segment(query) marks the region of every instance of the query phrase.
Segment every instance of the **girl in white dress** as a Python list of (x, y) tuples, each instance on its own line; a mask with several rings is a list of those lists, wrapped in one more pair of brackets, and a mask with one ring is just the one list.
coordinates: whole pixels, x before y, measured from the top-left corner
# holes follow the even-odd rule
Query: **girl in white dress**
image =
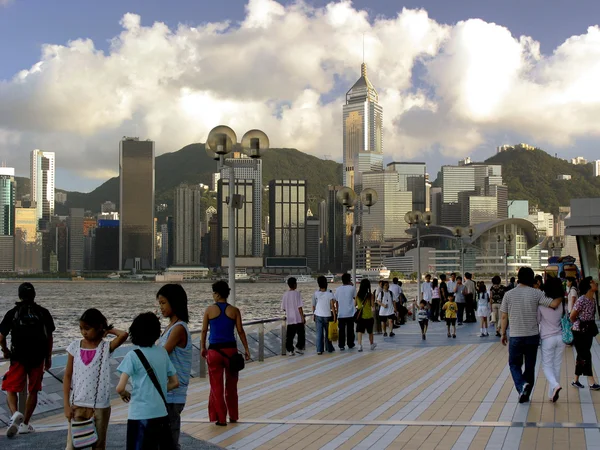
[(481, 332), (480, 337), (485, 337), (489, 336), (488, 331), (488, 319), (491, 313), (491, 308), (490, 299), (485, 283), (481, 282), (478, 287), (477, 302), (478, 306), (477, 311), (477, 316), (481, 318)]

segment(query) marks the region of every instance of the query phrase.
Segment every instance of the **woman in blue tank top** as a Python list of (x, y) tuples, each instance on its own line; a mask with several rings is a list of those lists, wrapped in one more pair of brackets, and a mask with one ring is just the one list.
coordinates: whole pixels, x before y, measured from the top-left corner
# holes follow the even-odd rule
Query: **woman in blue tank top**
[(167, 393), (167, 408), (173, 439), (177, 450), (180, 449), (179, 441), (181, 421), (181, 414), (185, 406), (192, 362), (192, 341), (188, 326), (189, 319), (187, 295), (183, 287), (177, 284), (166, 284), (158, 291), (157, 298), (162, 315), (169, 320), (169, 324), (159, 339), (159, 345), (163, 346), (169, 354), (170, 359), (176, 370), (179, 381), (179, 387)]
[[(202, 357), (206, 358), (209, 372), (210, 392), (208, 407), (209, 419), (220, 426), (226, 426), (227, 413), (229, 414), (230, 422), (235, 423), (239, 419), (238, 410), (238, 396), (237, 391), (238, 373), (229, 370), (229, 358), (238, 352), (234, 331), (236, 330), (245, 350), (245, 360), (251, 359), (247, 340), (242, 324), (241, 314), (239, 309), (227, 303), (230, 289), (227, 283), (222, 280), (212, 284), (214, 305), (208, 306), (204, 314), (201, 341)], [(206, 339), (210, 327), (209, 345), (207, 349), (206, 345)], [(225, 384), (223, 377), (225, 373)]]

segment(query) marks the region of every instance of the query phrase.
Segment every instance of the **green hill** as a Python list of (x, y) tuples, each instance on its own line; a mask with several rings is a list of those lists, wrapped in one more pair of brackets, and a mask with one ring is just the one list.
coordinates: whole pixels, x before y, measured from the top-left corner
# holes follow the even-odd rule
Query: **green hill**
[[(559, 206), (569, 206), (571, 198), (600, 197), (600, 177), (593, 177), (592, 164), (580, 165), (574, 165), (565, 160), (554, 157), (540, 149), (528, 150), (516, 145), (514, 149), (499, 153), (486, 160), (486, 163), (502, 165), (502, 174), (509, 191), (509, 199), (519, 199), (528, 200), (531, 206), (537, 205), (540, 210), (557, 214)], [(571, 180), (557, 180), (558, 175), (571, 175)]]

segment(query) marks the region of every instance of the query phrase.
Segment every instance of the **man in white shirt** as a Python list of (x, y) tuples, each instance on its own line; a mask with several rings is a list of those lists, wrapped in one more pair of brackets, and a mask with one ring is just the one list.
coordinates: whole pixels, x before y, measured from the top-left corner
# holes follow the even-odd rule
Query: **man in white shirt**
[(327, 351), (331, 353), (335, 350), (331, 342), (328, 338), (328, 327), (331, 320), (335, 321), (337, 319), (336, 314), (336, 302), (332, 292), (327, 288), (328, 284), (325, 276), (319, 276), (317, 279), (319, 289), (313, 295), (312, 303), (314, 318), (316, 324), (317, 334), (316, 338), (317, 354), (322, 355), (326, 347)]
[(339, 345), (340, 351), (345, 351), (346, 339), (348, 348), (351, 349), (355, 347), (354, 322), (354, 315), (356, 311), (354, 299), (356, 294), (355, 288), (351, 282), (351, 275), (345, 272), (342, 276), (342, 283), (344, 284), (336, 289), (334, 296), (337, 303), (339, 334)]
[(454, 293), (456, 288), (456, 277), (457, 277), (456, 273), (451, 273), (450, 276), (450, 281), (447, 282), (447, 291), (450, 293)]
[(396, 304), (396, 323), (398, 326), (401, 319), (400, 314), (401, 299), (400, 294), (402, 293), (402, 289), (400, 285), (399, 286), (399, 281), (397, 277), (394, 277), (390, 286), (389, 290), (392, 294), (394, 303)]
[(431, 286), (431, 276), (432, 275), (428, 274), (425, 277), (425, 281), (421, 286), (421, 299), (424, 300), (430, 305), (433, 297), (433, 290)]

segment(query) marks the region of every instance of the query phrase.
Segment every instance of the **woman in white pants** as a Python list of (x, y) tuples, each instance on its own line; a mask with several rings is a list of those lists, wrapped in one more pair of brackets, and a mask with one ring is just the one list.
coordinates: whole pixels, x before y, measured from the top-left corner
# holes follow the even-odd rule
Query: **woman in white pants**
[[(562, 363), (562, 359), (565, 345), (562, 340), (561, 317), (567, 311), (563, 300), (563, 305), (555, 310), (551, 308), (540, 306), (538, 309), (538, 321), (540, 325), (540, 329), (543, 371), (548, 381), (548, 396), (551, 402), (556, 402), (562, 389), (559, 382)], [(563, 290), (562, 282), (559, 278), (549, 277), (544, 287), (545, 294), (552, 298), (559, 298)]]

